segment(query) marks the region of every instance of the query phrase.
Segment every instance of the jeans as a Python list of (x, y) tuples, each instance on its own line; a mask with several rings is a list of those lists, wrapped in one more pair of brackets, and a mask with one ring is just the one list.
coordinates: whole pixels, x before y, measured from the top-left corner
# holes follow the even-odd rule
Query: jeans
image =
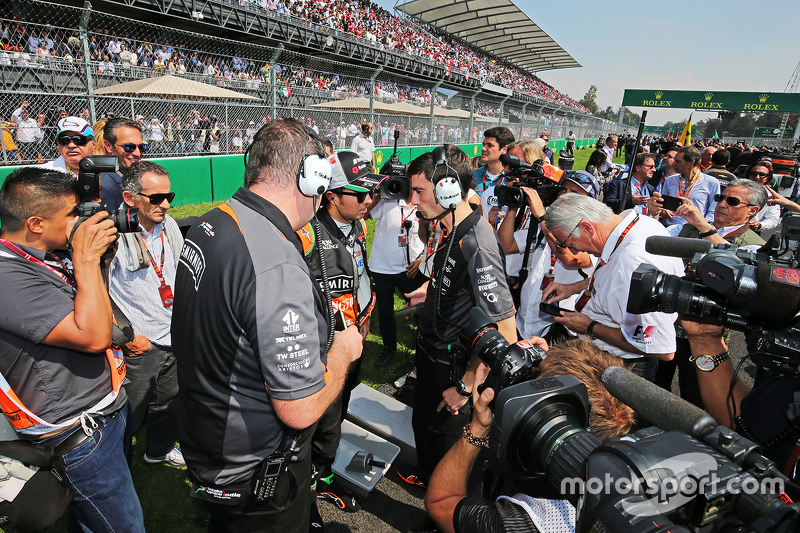
[(126, 428), (125, 437), (127, 443), (144, 422), (146, 417), (148, 423), (147, 438), (145, 452), (150, 457), (163, 457), (172, 449), (177, 439), (176, 427), (177, 423), (176, 416), (177, 404), (174, 400), (178, 394), (177, 365), (173, 352), (153, 344), (148, 352), (140, 356), (126, 357), (127, 376), (130, 382), (125, 387), (131, 409), (131, 416)]
[(384, 274), (372, 272), (372, 276), (376, 298), (376, 306), (378, 311), (380, 326), (380, 331), (384, 348), (391, 350), (396, 350), (397, 344), (397, 331), (394, 310), (394, 291), (399, 288), (405, 294), (417, 289), (420, 285), (421, 275), (410, 279), (405, 272), (394, 274)]
[(651, 382), (654, 382), (658, 363), (658, 360), (650, 358), (642, 357), (633, 360), (637, 362), (630, 362), (626, 359), (626, 363), (630, 365), (629, 371)]
[[(123, 408), (115, 417), (107, 419), (105, 425), (96, 429), (90, 437), (62, 457), (68, 481), (77, 494), (69, 506), (68, 528), (70, 532), (144, 532), (143, 515), (123, 450), (123, 439), (126, 423), (126, 409)], [(54, 445), (64, 439), (59, 436), (41, 442), (46, 445)]]

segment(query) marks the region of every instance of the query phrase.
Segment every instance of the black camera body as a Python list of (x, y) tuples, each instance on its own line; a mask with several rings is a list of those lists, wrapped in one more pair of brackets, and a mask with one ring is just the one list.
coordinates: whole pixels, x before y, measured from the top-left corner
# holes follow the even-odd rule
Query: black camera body
[(77, 209), (79, 217), (79, 223), (89, 218), (98, 212), (105, 211), (109, 213), (109, 219), (113, 221), (118, 232), (127, 233), (139, 231), (138, 208), (129, 208), (109, 209), (100, 198), (100, 172), (118, 172), (118, 160), (116, 156), (89, 156), (79, 161), (79, 171), (77, 181), (77, 186), (79, 198)]
[(564, 175), (562, 170), (542, 160), (538, 160), (529, 165), (523, 162), (516, 157), (503, 154), (500, 161), (511, 168), (508, 176), (515, 177), (518, 181), (512, 185), (501, 185), (495, 189), (498, 205), (520, 209), (527, 205), (527, 198), (520, 187), (527, 187), (535, 189), (545, 207), (551, 205), (557, 198), (560, 191), (560, 183)]
[(410, 197), (410, 189), (411, 191), (410, 178), (408, 175), (408, 165), (401, 162), (397, 156), (397, 145), (400, 135), (400, 131), (396, 129), (394, 133), (394, 150), (392, 155), (381, 169), (380, 173), (389, 176), (381, 182), (380, 189), (381, 198), (396, 200), (402, 199), (407, 201)]

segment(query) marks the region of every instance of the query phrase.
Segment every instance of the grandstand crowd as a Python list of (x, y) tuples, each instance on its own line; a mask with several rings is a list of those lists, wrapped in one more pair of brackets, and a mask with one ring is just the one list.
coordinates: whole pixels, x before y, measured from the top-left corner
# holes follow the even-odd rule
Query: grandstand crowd
[[(374, 4), (361, 1), (307, 2), (263, 0), (259, 2), (240, 0), (240, 4), (272, 12), (277, 16), (298, 17), (325, 28), (344, 32), (386, 50), (401, 52), (440, 63), (470, 76), (584, 112), (589, 112), (584, 106), (540, 80), (478, 50), (444, 33), (416, 21), (397, 18)], [(207, 82), (210, 77), (216, 84), (257, 90), (275, 76), (276, 84), (298, 88), (332, 91), (335, 97), (344, 98), (369, 94), (367, 85), (342, 79), (339, 75), (288, 65), (276, 65), (274, 74), (269, 65), (235, 55), (230, 59), (187, 48), (184, 44), (170, 43), (167, 39), (158, 43), (140, 41), (124, 33), (117, 35), (105, 28), (97, 28), (89, 34), (89, 58), (99, 75), (113, 75), (139, 78), (167, 73), (197, 77)], [(50, 30), (29, 26), (16, 18), (2, 23), (0, 30), (0, 65), (65, 70), (76, 70), (84, 59), (78, 31)], [(394, 99), (430, 104), (432, 97), (439, 98), (438, 105), (446, 105), (446, 98), (439, 95), (432, 96), (429, 89), (414, 89), (383, 82), (375, 91)], [(497, 112), (492, 109), (480, 109), (481, 114), (491, 115)]]

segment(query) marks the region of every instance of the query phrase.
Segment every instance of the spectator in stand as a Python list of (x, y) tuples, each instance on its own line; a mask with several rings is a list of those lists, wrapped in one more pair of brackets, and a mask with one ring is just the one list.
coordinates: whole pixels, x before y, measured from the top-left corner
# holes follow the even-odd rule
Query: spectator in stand
[(100, 62), (98, 66), (98, 73), (101, 74), (111, 75), (115, 73), (115, 68), (113, 64), (109, 61), (109, 57), (106, 55), (103, 56), (103, 61)]
[(164, 135), (163, 128), (158, 118), (152, 117), (149, 125), (148, 126), (150, 137), (148, 148), (150, 150), (155, 154), (161, 155), (164, 151)]
[(12, 133), (16, 129), (16, 124), (13, 122), (8, 122), (0, 118), (0, 156), (2, 156), (3, 162), (7, 164), (17, 164), (19, 161), (18, 149), (14, 141)]

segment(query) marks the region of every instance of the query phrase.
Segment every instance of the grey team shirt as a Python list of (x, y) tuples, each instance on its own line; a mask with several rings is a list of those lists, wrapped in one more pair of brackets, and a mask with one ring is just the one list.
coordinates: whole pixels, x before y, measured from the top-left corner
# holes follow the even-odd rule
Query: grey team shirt
[(200, 481), (211, 484), (227, 484), (246, 477), (261, 460), (279, 448), (285, 427), (278, 418), (269, 399), (294, 400), (307, 397), (322, 389), (325, 383), (322, 354), (327, 332), (321, 297), (298, 250), (264, 214), (270, 213), (289, 226), (277, 207), (241, 188), (229, 203), (237, 216), (242, 232), (230, 216), (218, 209), (210, 211), (187, 234), (178, 267), (172, 328), (173, 344), (178, 361), (178, 374), (181, 398), (179, 436), (191, 471)]

